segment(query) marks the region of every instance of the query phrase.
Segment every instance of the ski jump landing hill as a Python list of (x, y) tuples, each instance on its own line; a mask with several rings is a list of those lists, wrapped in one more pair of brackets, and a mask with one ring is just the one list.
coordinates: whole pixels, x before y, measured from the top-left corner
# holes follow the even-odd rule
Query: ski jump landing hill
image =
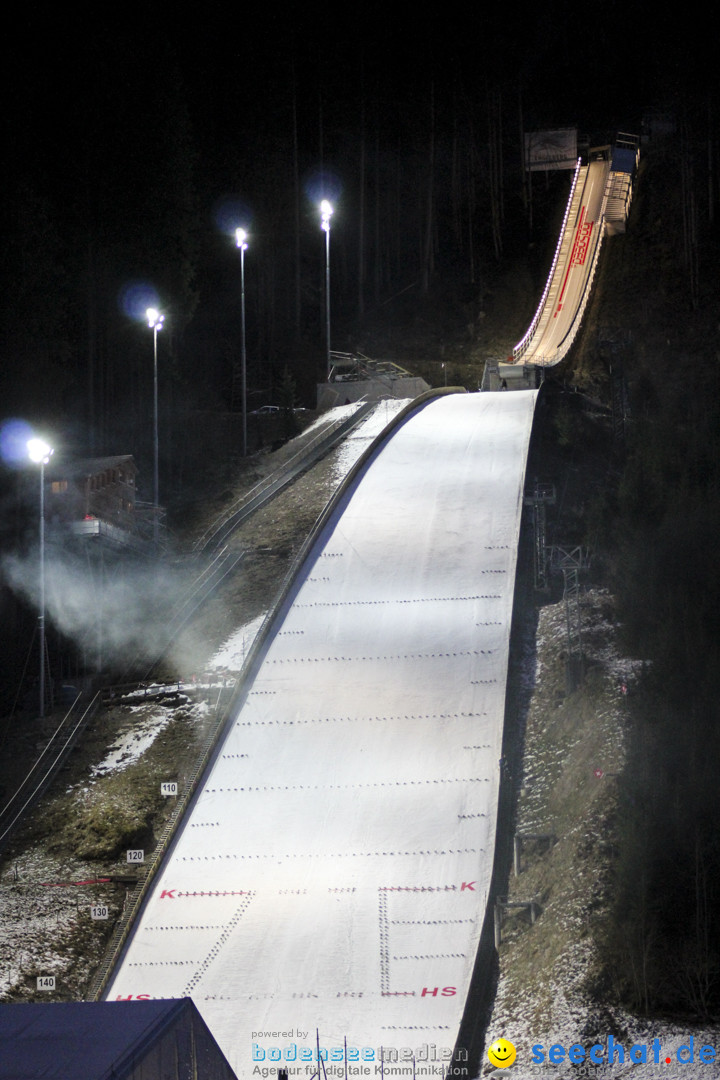
[[(487, 907), (494, 856), (510, 628), (526, 461), (537, 391), (523, 388), (514, 393), (438, 394), (419, 399), (370, 447), (330, 506), (282, 602), (269, 617), (247, 664), (237, 709), (161, 870), (105, 993), (106, 999), (192, 997), (238, 1076), (248, 1077), (281, 1067), (308, 1076), (317, 1053), (353, 1070), (399, 1061), (412, 1073), (414, 1056), (432, 1074), (465, 1056), (458, 1037)], [(499, 364), (500, 374), (557, 363), (567, 353), (585, 309), (604, 229), (610, 164), (602, 154), (576, 171), (556, 256), (538, 313), (510, 365)]]
[(336, 1061), (347, 1038), (349, 1061), (371, 1068), (382, 1052), (410, 1064), (410, 1056), (435, 1055), (435, 1069), (447, 1065), (457, 1039), (486, 909), (493, 862), (511, 616), (525, 467), (537, 391), (439, 395), (414, 407), (372, 447), (335, 502), (285, 600), (272, 618), (245, 682), (242, 700), (173, 847), (166, 858), (106, 993), (106, 999), (192, 997), (238, 1076), (248, 1077), (268, 1066), (302, 1070), (316, 1043)]

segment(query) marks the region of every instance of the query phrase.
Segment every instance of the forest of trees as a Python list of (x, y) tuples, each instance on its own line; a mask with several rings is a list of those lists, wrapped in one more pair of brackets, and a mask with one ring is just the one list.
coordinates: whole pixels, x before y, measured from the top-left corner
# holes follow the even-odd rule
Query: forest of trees
[[(337, 348), (383, 345), (382, 326), (420, 307), (441, 280), (445, 297), (455, 290), (474, 302), (514, 238), (525, 241), (525, 189), (520, 154), (523, 100), (518, 86), (487, 83), (487, 76), (428, 64), (427, 73), (408, 84), (359, 49), (339, 75), (337, 61), (281, 50), (253, 88), (222, 82), (205, 101), (180, 51), (109, 40), (83, 59), (84, 94), (74, 85), (53, 102), (51, 85), (31, 86), (13, 137), (17, 152), (3, 209), (5, 242), (0, 261), (5, 287), (0, 298), (3, 362), (0, 387), (6, 411), (48, 422), (76, 447), (94, 452), (129, 451), (144, 459), (148, 449), (150, 335), (129, 308), (147, 285), (168, 317), (161, 342), (162, 418), (169, 433), (181, 427), (188, 408), (229, 409), (240, 334), (239, 265), (231, 234), (239, 223), (251, 233), (246, 258), (248, 386), (252, 394), (270, 395), (289, 366), (304, 405), (314, 404), (314, 384), (323, 372), (323, 242), (317, 206), (323, 195), (336, 203), (331, 239), (333, 343)], [(26, 112), (41, 115), (45, 129), (26, 124)]]
[[(9, 90), (3, 122), (10, 154), (2, 206), (0, 340), (3, 356), (0, 385), (5, 411), (49, 424), (68, 446), (97, 453), (133, 452), (147, 476), (150, 383), (149, 334), (128, 308), (127, 290), (150, 287), (167, 316), (161, 347), (164, 474), (172, 482), (172, 449), (189, 409), (228, 409), (240, 338), (239, 265), (231, 234), (238, 223), (251, 233), (246, 260), (248, 385), (255, 404), (269, 400), (287, 367), (303, 405), (313, 405), (315, 381), (323, 372), (323, 242), (317, 205), (324, 196), (336, 202), (332, 225), (332, 334), (334, 347), (384, 351), (405, 330), (410, 355), (422, 350), (422, 335), (411, 331), (420, 316), (465, 326), (480, 312), (498, 271), (537, 238), (528, 223), (548, 224), (542, 207), (533, 216), (522, 156), (523, 129), (579, 124), (582, 133), (603, 141), (618, 125), (637, 131), (644, 102), (625, 102), (622, 119), (616, 111), (628, 91), (607, 76), (607, 31), (596, 31), (596, 50), (581, 62), (588, 77), (567, 93), (566, 76), (578, 59), (553, 3), (516, 26), (499, 12), (476, 13), (457, 23), (449, 12), (415, 13), (411, 22), (370, 5), (339, 20), (329, 11), (303, 11), (291, 19), (255, 11), (244, 26), (224, 26), (222, 16), (189, 22), (168, 20), (162, 4), (149, 3), (139, 24), (118, 10), (88, 23), (79, 12), (27, 13), (8, 27), (6, 73)], [(613, 63), (620, 65), (635, 52), (627, 39), (613, 43)], [(689, 193), (687, 257), (693, 263), (696, 230)], [(682, 181), (691, 192), (696, 181), (685, 168)], [(536, 183), (536, 200), (548, 194)]]
[(603, 577), (618, 600), (626, 651), (644, 661), (644, 674), (629, 701), (628, 764), (622, 776), (618, 823), (619, 853), (605, 979), (598, 991), (646, 1015), (671, 1014), (707, 1019), (720, 1011), (720, 834), (720, 723), (720, 574), (714, 552), (720, 531), (720, 353), (717, 340), (720, 286), (720, 239), (713, 165), (720, 134), (707, 101), (684, 101), (674, 115), (672, 130), (647, 148), (627, 237), (607, 254), (602, 315), (624, 329), (627, 345), (618, 359), (629, 392), (630, 408), (625, 449), (610, 465), (607, 486), (593, 519), (601, 524), (598, 555)]

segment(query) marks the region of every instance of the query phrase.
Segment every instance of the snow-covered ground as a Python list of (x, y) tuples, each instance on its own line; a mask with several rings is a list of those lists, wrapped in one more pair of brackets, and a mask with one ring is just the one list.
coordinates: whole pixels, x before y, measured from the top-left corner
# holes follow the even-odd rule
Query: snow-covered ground
[[(406, 399), (384, 399), (375, 406), (364, 420), (345, 438), (333, 457), (333, 466), (337, 481), (341, 482), (361, 455), (372, 442), (410, 401)], [(352, 410), (354, 406), (343, 406), (331, 411), (340, 413), (344, 410)]]
[(239, 673), (256, 636), (260, 629), (265, 617), (265, 613), (251, 622), (239, 628), (211, 658), (208, 665), (209, 669), (219, 669)]
[[(105, 758), (90, 770), (92, 778), (127, 768), (145, 753), (171, 720), (171, 713), (167, 710), (140, 718), (139, 723), (133, 723), (122, 732), (112, 746), (108, 748)], [(137, 705), (133, 711), (144, 711), (142, 705)]]
[[(273, 1063), (273, 1054), (313, 1047), (316, 1028), (326, 1049), (348, 1044), (377, 1054), (381, 1046), (420, 1055), (427, 1044), (449, 1053), (456, 1039), (484, 915), (492, 865), (510, 620), (526, 456), (536, 394), (520, 392), (443, 397), (414, 412), (374, 456), (318, 540), (268, 640), (235, 722), (158, 879), (106, 998), (193, 996), (239, 1077)], [(359, 429), (346, 452), (355, 461), (373, 433)], [(229, 648), (248, 650), (248, 634), (243, 629)]]

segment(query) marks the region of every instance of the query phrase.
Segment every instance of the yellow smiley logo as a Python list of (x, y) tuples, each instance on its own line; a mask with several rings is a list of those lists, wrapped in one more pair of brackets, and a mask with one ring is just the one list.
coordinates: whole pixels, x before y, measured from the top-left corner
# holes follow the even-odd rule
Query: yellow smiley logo
[(492, 1065), (498, 1068), (506, 1068), (510, 1066), (514, 1063), (516, 1056), (516, 1050), (514, 1045), (509, 1041), (503, 1038), (499, 1038), (492, 1043), (488, 1049), (487, 1055), (489, 1060)]

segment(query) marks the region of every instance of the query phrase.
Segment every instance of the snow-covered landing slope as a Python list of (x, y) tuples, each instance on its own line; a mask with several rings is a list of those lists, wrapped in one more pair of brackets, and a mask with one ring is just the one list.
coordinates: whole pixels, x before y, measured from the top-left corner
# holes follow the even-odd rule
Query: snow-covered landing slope
[(261, 664), (180, 835), (165, 863), (105, 998), (192, 996), (239, 1077), (250, 1076), (285, 1047), (314, 1047), (316, 1027), (322, 1047), (391, 1048), (419, 1051), (426, 1043), (449, 1051), (455, 1044), (481, 929), (492, 868), (510, 623), (526, 458), (536, 394), (529, 392), (442, 396), (412, 412), (372, 455), (316, 542), (266, 646)]

